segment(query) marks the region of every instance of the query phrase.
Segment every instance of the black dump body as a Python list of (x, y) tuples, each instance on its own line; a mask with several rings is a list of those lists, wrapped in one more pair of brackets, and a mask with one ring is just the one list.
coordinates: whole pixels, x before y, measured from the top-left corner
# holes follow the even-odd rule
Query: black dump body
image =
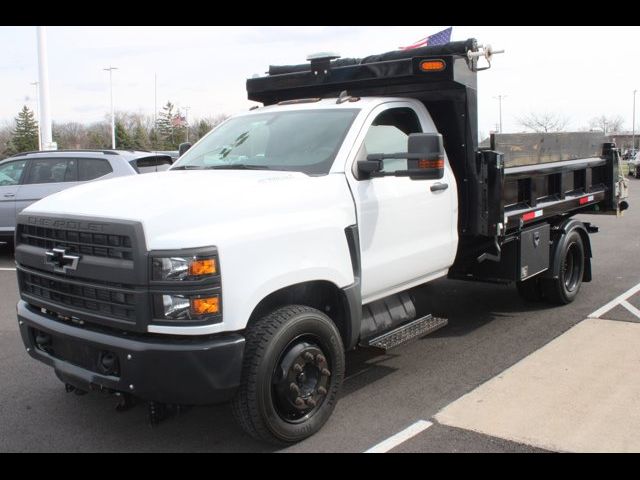
[[(624, 208), (618, 170), (618, 152), (614, 145), (592, 134), (564, 137), (560, 134), (533, 134), (516, 137), (494, 135), (490, 149), (478, 149), (477, 126), (477, 59), (469, 57), (468, 52), (478, 52), (475, 38), (443, 45), (396, 51), (359, 59), (313, 60), (308, 64), (269, 67), (268, 76), (247, 79), (248, 98), (266, 105), (303, 98), (336, 97), (344, 90), (351, 96), (387, 96), (416, 98), (426, 106), (438, 130), (443, 136), (445, 149), (456, 178), (459, 195), (459, 223), (460, 245), (456, 264), (461, 265), (476, 261), (483, 252), (490, 253), (531, 225), (579, 212), (591, 211), (616, 213)], [(445, 63), (441, 71), (421, 71), (422, 61), (436, 59)]]

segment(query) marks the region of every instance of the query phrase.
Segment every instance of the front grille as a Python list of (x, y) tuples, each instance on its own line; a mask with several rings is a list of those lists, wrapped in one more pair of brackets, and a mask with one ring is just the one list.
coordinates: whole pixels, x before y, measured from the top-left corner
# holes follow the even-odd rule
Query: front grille
[(21, 224), (18, 228), (18, 242), (50, 250), (57, 247), (65, 248), (70, 253), (82, 254), (99, 257), (132, 260), (133, 256), (132, 242), (130, 236), (68, 230)]
[(75, 310), (81, 310), (92, 314), (115, 318), (128, 321), (135, 322), (135, 297), (131, 286), (119, 284), (100, 284), (70, 281), (50, 274), (43, 275), (32, 271), (19, 270), (20, 288), (23, 293), (45, 301)]

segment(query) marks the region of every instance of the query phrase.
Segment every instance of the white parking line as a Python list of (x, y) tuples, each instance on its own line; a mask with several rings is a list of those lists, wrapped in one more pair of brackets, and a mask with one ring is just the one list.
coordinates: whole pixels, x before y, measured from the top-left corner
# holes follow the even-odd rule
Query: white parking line
[(403, 430), (365, 451), (364, 453), (385, 453), (418, 434), (433, 425), (431, 421), (419, 420)]
[(589, 315), (589, 318), (600, 318), (600, 316), (617, 306), (639, 291), (640, 291), (640, 284), (636, 285), (622, 294), (599, 309)]
[(15, 268), (0, 268), (0, 271), (14, 271), (17, 269)]
[(619, 304), (621, 305), (627, 309), (627, 310), (640, 319), (640, 310), (625, 300), (624, 300)]

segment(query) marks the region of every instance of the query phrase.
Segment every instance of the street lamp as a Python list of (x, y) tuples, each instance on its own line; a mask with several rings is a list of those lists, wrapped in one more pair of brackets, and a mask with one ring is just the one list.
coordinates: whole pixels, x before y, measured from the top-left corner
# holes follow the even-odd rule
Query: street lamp
[(38, 124), (38, 150), (42, 151), (42, 143), (41, 126), (41, 122), (39, 112), (39, 83), (40, 82), (36, 81), (35, 82), (31, 82), (30, 85), (32, 85), (36, 87), (36, 117)]
[(185, 112), (185, 116), (186, 134), (186, 142), (189, 142), (189, 132), (188, 113), (191, 107), (187, 106), (185, 108), (184, 106)]
[(635, 152), (635, 116), (636, 118), (635, 111), (635, 102), (636, 94), (637, 90), (633, 90), (633, 107), (632, 128), (632, 143), (631, 150), (634, 154)]
[(111, 112), (111, 122), (112, 144), (112, 149), (116, 149), (115, 128), (114, 108), (113, 97), (112, 72), (118, 68), (110, 66), (110, 67), (102, 69), (105, 71), (109, 71), (110, 85)]
[(501, 94), (496, 97), (495, 96), (492, 98), (497, 98), (499, 101), (499, 124), (500, 128), (499, 129), (499, 133), (503, 133), (502, 120), (502, 99), (507, 97), (507, 95), (503, 95)]

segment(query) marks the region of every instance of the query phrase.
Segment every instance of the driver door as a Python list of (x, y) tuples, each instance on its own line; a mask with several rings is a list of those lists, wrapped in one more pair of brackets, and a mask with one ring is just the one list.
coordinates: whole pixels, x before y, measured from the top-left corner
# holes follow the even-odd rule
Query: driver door
[[(364, 127), (349, 180), (356, 204), (360, 239), (362, 278), (361, 288), (364, 303), (444, 275), (453, 261), (457, 244), (456, 225), (456, 187), (451, 170), (447, 165), (443, 179), (437, 180), (413, 180), (408, 177), (389, 176), (376, 178), (357, 179), (357, 161), (366, 159), (369, 153), (389, 153), (406, 152), (409, 133), (436, 132), (425, 110), (420, 117), (414, 107), (398, 101), (384, 105), (373, 111)], [(408, 169), (406, 159), (384, 160), (384, 172)]]

